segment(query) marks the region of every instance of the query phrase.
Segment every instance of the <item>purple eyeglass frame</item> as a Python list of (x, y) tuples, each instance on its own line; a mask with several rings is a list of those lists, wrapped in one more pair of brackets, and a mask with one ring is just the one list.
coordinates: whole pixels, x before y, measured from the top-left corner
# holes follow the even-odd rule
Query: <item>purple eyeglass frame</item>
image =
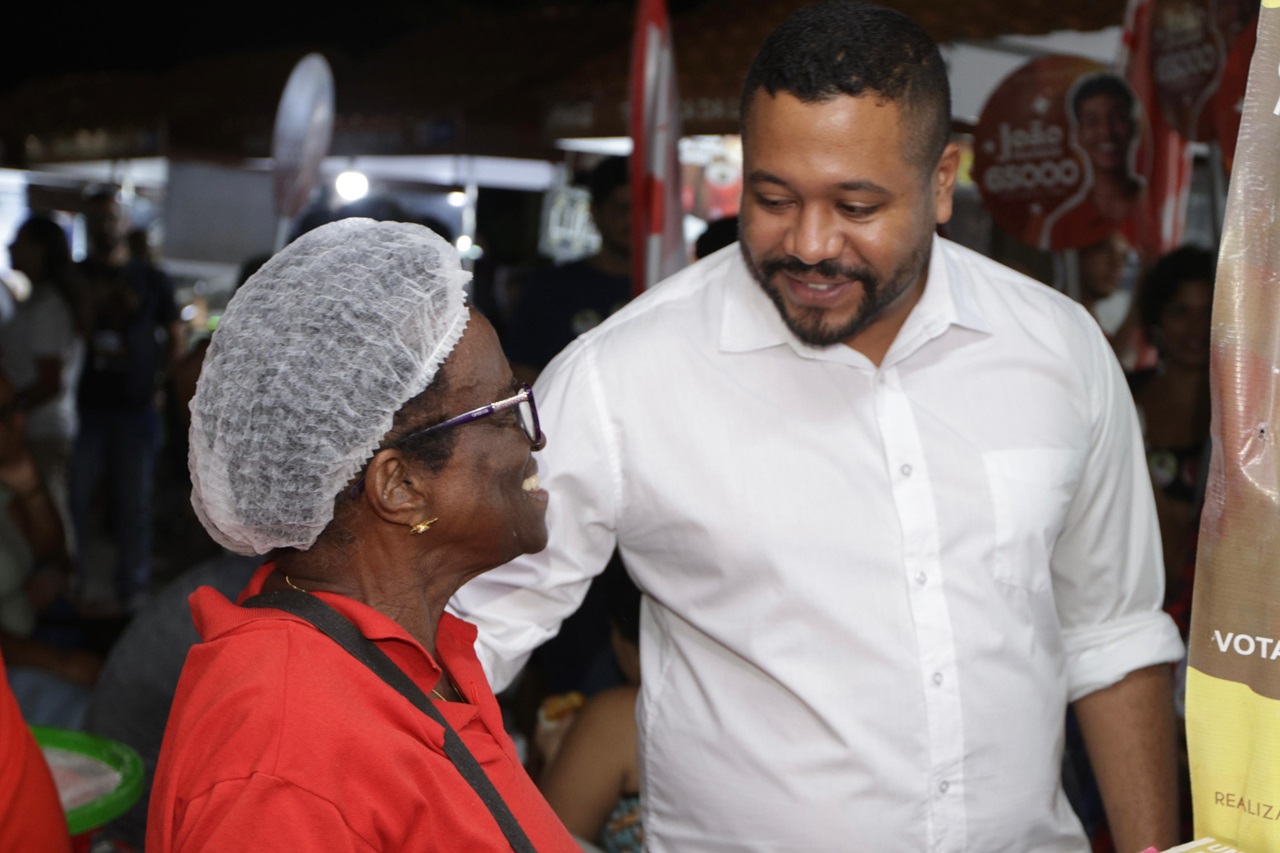
[[(508, 398), (485, 405), (448, 419), (440, 423), (414, 431), (378, 448), (380, 450), (397, 446), (411, 439), (434, 431), (464, 425), (511, 408), (528, 401), (532, 417), (533, 436), (526, 433), (534, 451), (542, 450), (546, 443), (546, 437), (542, 431), (532, 388), (528, 383), (522, 383), (518, 388), (516, 394)], [(365, 475), (363, 471), (360, 478), (348, 491), (349, 498), (356, 498), (364, 489)]]

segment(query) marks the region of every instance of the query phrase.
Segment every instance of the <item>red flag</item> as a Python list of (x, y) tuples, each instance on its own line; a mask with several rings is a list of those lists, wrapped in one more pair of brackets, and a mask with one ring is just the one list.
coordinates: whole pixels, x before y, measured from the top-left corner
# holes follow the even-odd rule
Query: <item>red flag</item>
[(1192, 172), (1192, 157), (1188, 137), (1170, 125), (1160, 105), (1160, 95), (1153, 72), (1153, 35), (1156, 0), (1129, 0), (1123, 37), (1122, 55), (1118, 64), (1123, 70), (1129, 84), (1143, 106), (1150, 133), (1143, 154), (1149, 162), (1140, 171), (1149, 176), (1147, 189), (1132, 220), (1135, 249), (1149, 263), (1180, 245), (1185, 222)]
[(629, 163), (632, 212), (632, 291), (636, 295), (685, 266), (687, 250), (684, 242), (678, 152), (680, 129), (670, 22), (664, 0), (640, 0), (633, 46), (630, 88), (630, 125), (634, 149)]

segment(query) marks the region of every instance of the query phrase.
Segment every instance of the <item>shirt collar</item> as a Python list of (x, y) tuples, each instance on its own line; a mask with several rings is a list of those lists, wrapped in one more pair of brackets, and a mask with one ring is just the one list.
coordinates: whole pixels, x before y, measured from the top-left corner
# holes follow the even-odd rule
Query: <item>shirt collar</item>
[[(990, 327), (969, 290), (970, 284), (965, 276), (956, 274), (955, 261), (944, 240), (936, 235), (932, 239), (930, 263), (924, 293), (904, 324), (888, 355), (905, 354), (954, 325), (989, 334)], [(799, 342), (787, 327), (769, 297), (754, 279), (739, 252), (734, 255), (723, 276), (724, 308), (720, 334), (720, 349), (724, 352), (746, 352), (786, 344), (799, 354), (811, 357), (816, 351)]]
[[(445, 702), (440, 709), (455, 730), (461, 731), (478, 715), (491, 733), (502, 731), (501, 713), (488, 690), (484, 674), (474, 652), (477, 628), (447, 613), (443, 613), (437, 626), (436, 652), (449, 670), (452, 680), (467, 700), (465, 704)], [(442, 674), (440, 665), (417, 640), (391, 618), (364, 604), (342, 595), (319, 592), (312, 594), (332, 607), (353, 624), (365, 637), (374, 642), (426, 693)], [(248, 608), (239, 606), (241, 602), (260, 593), (264, 581), (275, 569), (275, 563), (267, 562), (257, 570), (234, 604), (212, 587), (199, 587), (189, 598), (194, 623), (203, 640), (210, 642), (247, 624), (271, 620), (306, 621), (290, 613), (270, 608)], [(443, 735), (435, 747), (443, 749)]]

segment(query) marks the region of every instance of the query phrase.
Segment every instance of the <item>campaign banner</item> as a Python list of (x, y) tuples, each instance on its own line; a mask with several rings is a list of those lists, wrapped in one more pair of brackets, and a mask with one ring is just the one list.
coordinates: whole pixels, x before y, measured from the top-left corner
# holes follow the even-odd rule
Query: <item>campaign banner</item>
[[(1257, 14), (1257, 2), (1248, 0), (1152, 0), (1149, 33), (1150, 46), (1146, 57), (1162, 119), (1186, 139), (1208, 141), (1218, 139), (1220, 127), (1211, 104), (1222, 88), (1231, 53), (1239, 36), (1252, 26)], [(1233, 93), (1238, 100), (1243, 94), (1243, 83)]]
[(1280, 201), (1280, 172), (1274, 163), (1280, 135), (1280, 0), (1264, 0), (1247, 84), (1226, 211), (1215, 294), (1211, 361), (1213, 454), (1201, 527), (1193, 604), (1187, 684), (1186, 719), (1196, 832), (1253, 853), (1280, 852), (1280, 458), (1275, 447), (1280, 421), (1280, 234), (1274, 214)]
[(1134, 243), (1141, 226), (1150, 162), (1144, 106), (1123, 76), (1096, 62), (1075, 56), (1050, 55), (1033, 59), (1010, 74), (995, 89), (983, 109), (975, 132), (973, 177), (997, 225), (1022, 242), (1053, 252), (1096, 244), (1118, 230)]

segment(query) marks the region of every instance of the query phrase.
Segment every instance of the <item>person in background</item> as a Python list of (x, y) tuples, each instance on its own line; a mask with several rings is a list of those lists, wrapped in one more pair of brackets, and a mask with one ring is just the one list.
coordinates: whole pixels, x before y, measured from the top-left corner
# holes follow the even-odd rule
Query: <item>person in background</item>
[(739, 218), (735, 216), (730, 216), (710, 222), (706, 229), (695, 242), (695, 258), (700, 260), (721, 249), (734, 244), (738, 241)]
[(170, 278), (146, 260), (131, 259), (125, 236), (127, 220), (114, 194), (104, 190), (87, 199), (85, 214), (88, 256), (78, 267), (85, 284), (90, 314), (86, 359), (77, 397), (80, 425), (71, 465), (71, 500), (77, 540), (81, 546), (79, 579), (83, 590), (87, 566), (84, 552), (95, 491), (101, 483), (106, 483), (116, 556), (114, 579), (116, 605), (135, 610), (149, 593), (152, 553), (152, 499), (155, 467), (160, 448), (160, 415), (155, 401), (164, 369), (184, 352), (184, 334)]
[[(534, 453), (545, 445), (531, 391), (514, 379), (491, 326), (464, 303), (465, 273), (455, 248), (423, 226), (346, 218), (306, 233), (269, 260), (232, 298), (211, 341), (192, 406), (191, 461), (194, 507), (212, 538), (237, 553), (269, 555), (235, 604), (211, 588), (198, 588), (189, 601), (202, 642), (189, 652), (169, 717), (148, 811), (147, 853), (263, 849), (345, 851), (458, 851), (502, 849), (509, 835), (445, 748), (448, 729), (427, 708), (443, 716), (520, 829), (540, 853), (578, 849), (522, 767), (474, 650), (475, 629), (443, 611), (457, 587), (491, 567), (546, 546), (545, 502)], [(289, 602), (318, 609), (384, 654), (403, 682), (395, 687), (309, 620), (286, 610)]]
[(1079, 292), (1079, 301), (1097, 321), (1109, 340), (1114, 340), (1129, 313), (1131, 305), (1131, 294), (1121, 287), (1134, 252), (1126, 237), (1120, 231), (1113, 231), (1101, 240), (1081, 248), (1077, 252)]
[(26, 275), (33, 286), (29, 297), (17, 305), (15, 318), (0, 328), (0, 367), (16, 387), (15, 405), (27, 414), (27, 444), (62, 521), (67, 540), (66, 553), (57, 557), (61, 570), (69, 570), (68, 557), (74, 551), (69, 496), (69, 463), (77, 429), (76, 390), (84, 359), (83, 307), (73, 280), (73, 265), (68, 241), (62, 227), (53, 219), (37, 213), (20, 226), (9, 248), (11, 267)]
[(1184, 653), (1176, 627), (1164, 612), (1158, 528), (1132, 400), (1109, 345), (1092, 317), (1074, 300), (936, 235), (950, 215), (961, 150), (952, 142), (948, 75), (937, 46), (904, 14), (867, 3), (829, 2), (797, 10), (768, 38), (747, 72), (741, 107), (744, 178), (739, 252), (722, 251), (687, 268), (570, 345), (539, 378), (536, 390), (556, 442), (544, 453), (550, 536), (548, 550), (477, 577), (454, 596), (454, 611), (480, 624), (480, 649), (495, 683), (503, 686), (573, 607), (617, 547), (642, 593), (640, 730), (644, 840), (649, 851), (1089, 851), (1089, 844), (1061, 786), (1065, 708), (1077, 710), (1119, 850), (1176, 844), (1175, 726), (1169, 665)]
[(0, 850), (27, 853), (70, 853), (72, 848), (66, 817), (49, 768), (8, 686), (3, 655), (0, 655), (0, 757), (0, 846)]
[(1189, 626), (1195, 539), (1209, 454), (1210, 400), (1209, 371), (1211, 316), (1216, 268), (1214, 252), (1188, 245), (1162, 257), (1144, 277), (1138, 294), (1138, 311), (1145, 334), (1160, 355), (1157, 367), (1131, 374), (1130, 381), (1146, 447), (1146, 457), (1155, 492), (1166, 574), (1166, 603), (1185, 636)]
[(548, 755), (539, 785), (549, 803), (567, 827), (577, 837), (593, 841), (608, 853), (642, 853), (644, 836), (640, 818), (638, 734), (636, 723), (636, 705), (640, 684), (639, 632), (641, 596), (616, 553), (598, 582), (603, 582), (610, 615), (612, 648), (627, 683), (595, 695), (576, 714), (552, 755)]
[(29, 722), (71, 729), (81, 729), (89, 698), (89, 689), (96, 680), (102, 661), (89, 652), (55, 646), (33, 636), (41, 607), (29, 591), (36, 567), (63, 554), (64, 537), (61, 521), (25, 440), (25, 417), (9, 380), (0, 373), (0, 649), (9, 663), (8, 681)]
[(631, 293), (630, 271), (631, 251), (630, 193), (627, 158), (611, 157), (599, 162), (586, 181), (590, 192), (592, 217), (601, 238), (600, 250), (592, 257), (563, 266), (534, 272), (528, 276), (512, 309), (504, 346), (516, 376), (531, 383), (551, 359), (580, 334), (594, 327), (629, 301)]
[(1136, 255), (1127, 237), (1119, 230), (1113, 230), (1100, 240), (1077, 250), (1078, 299), (1100, 325), (1126, 373), (1154, 365), (1156, 353), (1146, 338), (1132, 290), (1125, 286), (1126, 279), (1137, 266)]
[(132, 808), (101, 831), (101, 835), (128, 845), (130, 850), (144, 849), (149, 799), (164, 732), (186, 656), (201, 639), (192, 621), (188, 598), (199, 587), (210, 587), (232, 600), (245, 587), (262, 560), (256, 557), (225, 553), (192, 568), (171, 582), (132, 618), (107, 657), (91, 696), (85, 720), (84, 730), (126, 744), (138, 752), (144, 767), (142, 794)]

